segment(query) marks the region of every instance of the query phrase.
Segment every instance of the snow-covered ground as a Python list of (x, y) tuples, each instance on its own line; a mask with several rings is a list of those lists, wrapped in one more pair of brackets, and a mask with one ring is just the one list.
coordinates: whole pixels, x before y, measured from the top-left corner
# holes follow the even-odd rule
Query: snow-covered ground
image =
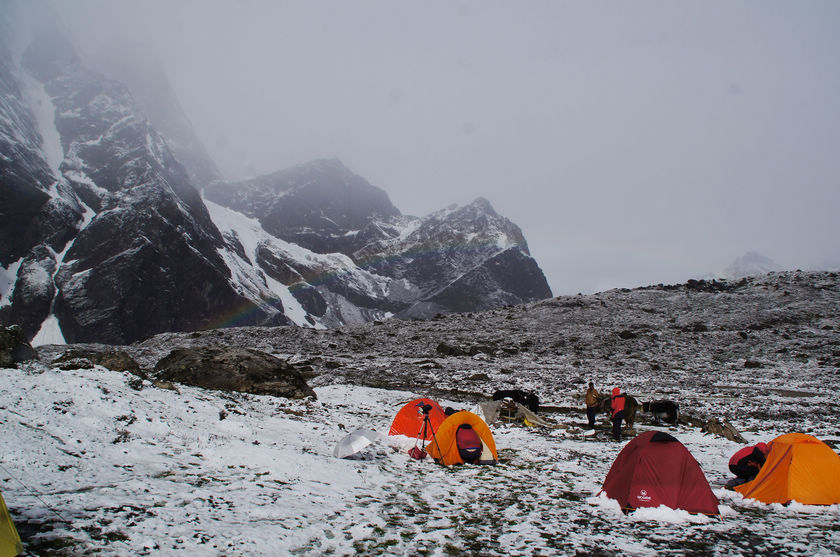
[[(333, 446), (353, 428), (369, 427), (385, 434), (401, 403), (423, 394), (339, 384), (316, 387), (318, 401), (294, 401), (262, 396), (223, 393), (181, 386), (174, 390), (159, 388), (132, 375), (99, 368), (63, 370), (29, 362), (18, 369), (0, 369), (0, 488), (30, 554), (170, 555), (477, 554), (488, 555), (619, 554), (840, 554), (840, 505), (821, 507), (763, 505), (719, 488), (729, 478), (726, 462), (741, 445), (682, 426), (669, 430), (692, 451), (721, 501), (721, 518), (709, 518), (658, 508), (624, 516), (614, 502), (597, 495), (613, 460), (625, 443), (610, 442), (605, 430), (586, 440), (579, 432), (585, 417), (580, 413), (546, 415), (569, 428), (543, 429), (511, 425), (492, 425), (501, 461), (497, 466), (444, 467), (407, 457), (404, 437), (371, 446), (359, 461), (333, 458)], [(769, 428), (745, 433), (749, 440), (766, 440), (785, 432)]]

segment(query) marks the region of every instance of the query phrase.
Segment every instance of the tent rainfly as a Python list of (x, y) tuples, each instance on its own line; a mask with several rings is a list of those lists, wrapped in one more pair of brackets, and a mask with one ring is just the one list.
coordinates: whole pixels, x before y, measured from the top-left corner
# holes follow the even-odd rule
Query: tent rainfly
[(648, 431), (637, 436), (628, 443), (619, 454), (606, 477), (602, 491), (609, 497), (618, 501), (625, 513), (641, 507), (656, 507), (663, 505), (670, 508), (711, 515), (719, 515), (718, 501), (698, 463), (683, 444), (669, 434), (659, 431)]
[[(427, 441), (432, 439), (434, 433), (440, 425), (447, 417), (442, 407), (436, 402), (428, 398), (418, 398), (403, 405), (396, 415), (389, 431), (389, 435), (403, 435), (412, 438), (422, 439)], [(429, 422), (432, 426), (424, 428), (424, 415), (421, 410), (426, 405), (431, 407), (428, 412)]]
[(1, 493), (0, 493), (0, 557), (13, 557), (24, 552), (21, 540)]
[[(466, 455), (472, 464), (497, 464), (498, 456), (493, 436), (485, 422), (477, 414), (463, 410), (450, 415), (437, 429), (434, 438), (428, 446), (428, 453), (438, 462), (445, 465), (464, 464)], [(461, 439), (469, 437), (475, 438), (476, 452), (470, 457), (460, 443)]]
[(814, 437), (803, 433), (790, 433), (777, 437), (768, 444), (769, 450), (765, 462), (758, 474), (752, 481), (736, 486), (735, 490), (747, 498), (751, 498), (766, 503), (780, 503), (785, 504), (795, 501), (803, 504), (822, 505), (830, 505), (840, 503), (840, 456), (827, 445)]

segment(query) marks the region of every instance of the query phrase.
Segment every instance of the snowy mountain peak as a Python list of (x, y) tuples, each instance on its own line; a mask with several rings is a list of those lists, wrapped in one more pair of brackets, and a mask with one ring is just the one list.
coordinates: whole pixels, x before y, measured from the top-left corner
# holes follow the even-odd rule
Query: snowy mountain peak
[(483, 197), (477, 197), (469, 206), (493, 215), (496, 215), (496, 212), (489, 200)]
[(772, 272), (784, 271), (784, 268), (771, 259), (754, 251), (750, 251), (739, 257), (725, 269), (720, 274), (721, 278), (732, 279), (739, 279), (745, 277), (766, 274)]

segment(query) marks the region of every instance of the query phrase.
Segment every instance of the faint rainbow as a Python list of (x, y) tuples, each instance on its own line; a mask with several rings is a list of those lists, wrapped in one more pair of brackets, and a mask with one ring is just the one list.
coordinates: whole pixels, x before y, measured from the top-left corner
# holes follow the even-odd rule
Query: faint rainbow
[[(412, 250), (384, 256), (380, 255), (361, 259), (356, 263), (357, 267), (368, 272), (391, 262), (408, 258), (415, 259), (421, 259), (439, 255), (456, 254), (460, 256), (478, 254), (486, 254), (489, 249), (494, 248), (500, 252), (510, 248), (500, 248), (496, 243), (483, 242), (479, 243), (463, 243), (449, 246), (445, 249)], [(259, 324), (264, 313), (263, 306), (268, 305), (275, 306), (282, 305), (279, 297), (262, 298), (260, 306), (250, 299), (243, 301), (212, 319), (208, 323), (208, 329), (239, 327)], [(290, 292), (293, 296), (296, 291), (308, 286), (316, 287), (328, 284), (335, 279), (344, 275), (352, 274), (352, 271), (338, 268), (325, 272), (302, 274), (303, 282), (298, 282), (288, 286)]]

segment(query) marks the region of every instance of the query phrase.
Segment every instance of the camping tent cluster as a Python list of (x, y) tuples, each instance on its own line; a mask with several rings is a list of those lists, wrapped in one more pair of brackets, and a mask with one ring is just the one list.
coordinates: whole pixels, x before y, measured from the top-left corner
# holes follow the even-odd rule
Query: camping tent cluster
[[(390, 428), (389, 435), (401, 435), (414, 438), (423, 443), (428, 442), (428, 454), (443, 465), (449, 465), (469, 463), (480, 464), (494, 464), (499, 461), (495, 442), (488, 426), (479, 416), (466, 410), (447, 412), (436, 402), (426, 397), (406, 402), (397, 413)], [(418, 458), (425, 456), (425, 446), (419, 451), (409, 453)]]
[[(641, 507), (653, 507), (664, 505), (670, 508), (711, 515), (718, 514), (718, 502), (697, 462), (683, 445), (672, 436), (660, 431), (648, 431), (637, 436), (627, 444), (617, 457), (606, 478), (603, 490), (610, 498), (616, 499), (626, 512)], [(840, 503), (840, 456), (824, 443), (812, 436), (800, 433), (790, 433), (778, 437), (766, 445), (760, 444), (757, 448), (767, 455), (754, 478), (733, 488), (747, 498), (751, 498), (761, 502), (787, 504), (795, 501), (802, 504), (829, 505)], [(754, 451), (752, 446), (738, 452), (748, 455)]]
[[(666, 507), (699, 514), (719, 515), (718, 502), (701, 467), (685, 446), (669, 433), (653, 430), (643, 433), (630, 440), (620, 452), (606, 476), (601, 492), (616, 500), (626, 513), (641, 507)], [(745, 497), (768, 503), (775, 502), (785, 504), (795, 501), (805, 504), (828, 505), (840, 503), (840, 456), (824, 443), (809, 435), (791, 432), (767, 443), (741, 449), (732, 459), (738, 461), (746, 457), (757, 458), (755, 477), (733, 488)], [(415, 447), (408, 453), (417, 458), (425, 457), (427, 451), (437, 462), (447, 466), (466, 463), (495, 464), (499, 460), (493, 436), (486, 422), (474, 412), (445, 410), (436, 402), (427, 398), (418, 398), (402, 405), (391, 425), (388, 435), (415, 438)], [(361, 430), (344, 438), (347, 446), (363, 446), (376, 439), (377, 433), (367, 430)], [(482, 408), (479, 413), (487, 417), (487, 410)]]

